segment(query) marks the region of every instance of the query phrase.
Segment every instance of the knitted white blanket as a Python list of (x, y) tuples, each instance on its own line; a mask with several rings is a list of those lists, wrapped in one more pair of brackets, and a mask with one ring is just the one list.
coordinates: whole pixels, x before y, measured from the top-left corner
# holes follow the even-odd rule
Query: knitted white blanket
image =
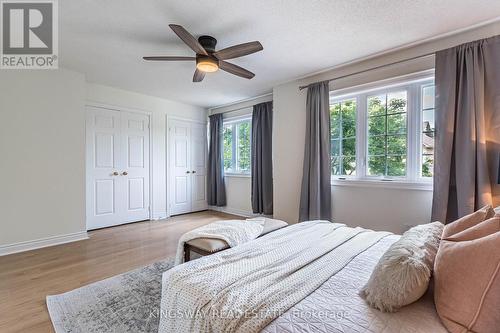
[(382, 238), (390, 234), (386, 232), (376, 232), (360, 228), (349, 228), (342, 224), (325, 221), (311, 221), (292, 225), (236, 247), (173, 268), (163, 274), (162, 285), (161, 314), (159, 328), (159, 333), (170, 332), (258, 332), (274, 319), (307, 296), (332, 276), (338, 272), (356, 256), (376, 243)]
[(255, 219), (241, 220), (223, 220), (214, 222), (200, 227), (190, 231), (181, 236), (178, 244), (175, 261), (175, 266), (184, 262), (184, 244), (191, 240), (199, 238), (205, 238), (220, 239), (226, 242), (231, 247), (247, 242), (256, 238), (263, 232), (265, 218), (253, 218)]

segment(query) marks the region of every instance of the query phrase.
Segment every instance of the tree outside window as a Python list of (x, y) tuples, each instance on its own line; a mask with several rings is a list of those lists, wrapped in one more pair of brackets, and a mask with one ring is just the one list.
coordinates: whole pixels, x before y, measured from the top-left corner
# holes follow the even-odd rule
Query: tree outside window
[(345, 94), (340, 97), (331, 96), (330, 113), (330, 128), (332, 177), (368, 180), (397, 180), (407, 182), (426, 182), (433, 176), (435, 127), (434, 126), (434, 81), (432, 77), (423, 77), (417, 74), (415, 79), (406, 81), (396, 81), (386, 88), (373, 86), (373, 88), (355, 93)]
[(229, 121), (224, 124), (223, 137), (223, 146), (224, 168), (225, 172), (230, 173), (236, 173), (249, 174), (251, 166), (251, 119), (243, 119), (245, 120)]
[(332, 175), (356, 175), (356, 100), (350, 99), (330, 105), (330, 117), (331, 161)]

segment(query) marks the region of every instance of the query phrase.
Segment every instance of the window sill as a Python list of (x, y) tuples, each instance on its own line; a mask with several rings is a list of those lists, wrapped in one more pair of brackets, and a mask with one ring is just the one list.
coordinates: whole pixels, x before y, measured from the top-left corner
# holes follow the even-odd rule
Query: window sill
[(424, 181), (416, 182), (400, 180), (391, 180), (389, 181), (377, 179), (369, 180), (371, 179), (351, 179), (348, 178), (344, 179), (331, 179), (331, 185), (334, 186), (369, 187), (379, 188), (398, 189), (416, 190), (431, 191), (433, 190), (433, 186), (432, 182), (426, 182)]
[(249, 173), (232, 173), (226, 172), (224, 175), (224, 177), (229, 177), (246, 178), (250, 178), (251, 176), (251, 174)]

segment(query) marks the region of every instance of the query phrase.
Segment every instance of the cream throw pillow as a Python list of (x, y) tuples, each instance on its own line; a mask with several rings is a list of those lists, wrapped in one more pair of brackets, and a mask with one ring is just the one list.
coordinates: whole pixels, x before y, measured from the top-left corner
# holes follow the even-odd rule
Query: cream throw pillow
[(359, 293), (367, 302), (371, 306), (384, 312), (395, 312), (400, 308), (416, 301), (425, 293), (428, 287), (443, 228), (443, 224), (439, 222), (435, 222), (427, 224), (419, 225), (410, 229), (384, 253), (374, 269), (368, 282)]

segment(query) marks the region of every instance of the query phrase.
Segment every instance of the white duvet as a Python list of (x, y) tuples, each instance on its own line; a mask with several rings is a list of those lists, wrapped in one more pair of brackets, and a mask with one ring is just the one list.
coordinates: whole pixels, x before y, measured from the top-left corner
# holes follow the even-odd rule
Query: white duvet
[(390, 234), (385, 232), (376, 232), (360, 228), (349, 228), (344, 225), (325, 221), (311, 221), (290, 226), (234, 248), (178, 266), (164, 273), (162, 285), (161, 314), (159, 332), (259, 332), (272, 321), (304, 299), (333, 276), (340, 272), (351, 260), (377, 243)]
[(433, 301), (432, 292), (428, 291), (420, 300), (402, 308), (396, 313), (384, 313), (368, 306), (366, 302), (358, 295), (359, 291), (366, 283), (379, 259), (392, 243), (400, 238), (396, 235), (392, 235), (385, 238), (356, 257), (338, 273), (331, 277), (316, 290), (273, 321), (263, 329), (262, 333), (397, 333), (447, 333), (436, 312)]

